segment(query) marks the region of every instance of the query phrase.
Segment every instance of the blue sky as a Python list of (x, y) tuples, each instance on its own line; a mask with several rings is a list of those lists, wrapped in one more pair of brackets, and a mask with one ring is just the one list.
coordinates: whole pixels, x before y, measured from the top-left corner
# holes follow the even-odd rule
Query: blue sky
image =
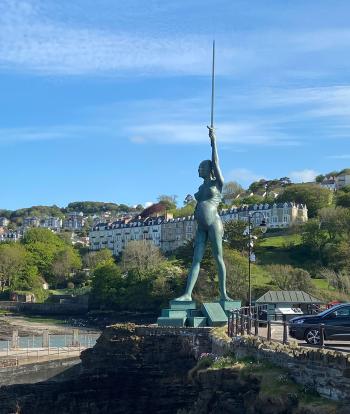
[(317, 174), (350, 167), (350, 3), (344, 0), (263, 0), (238, 1), (234, 0), (125, 0), (0, 0), (0, 148), (2, 172), (0, 208), (13, 209), (42, 204), (66, 205), (70, 201), (91, 200), (133, 204), (155, 201), (160, 194), (177, 194), (180, 205), (186, 194), (195, 192), (200, 182), (197, 173), (198, 162), (211, 156), (206, 126), (210, 118), (211, 43), (214, 36), (217, 44), (216, 121), (221, 164), (226, 181), (235, 180), (246, 186), (255, 179), (288, 176), (297, 181), (309, 181)]

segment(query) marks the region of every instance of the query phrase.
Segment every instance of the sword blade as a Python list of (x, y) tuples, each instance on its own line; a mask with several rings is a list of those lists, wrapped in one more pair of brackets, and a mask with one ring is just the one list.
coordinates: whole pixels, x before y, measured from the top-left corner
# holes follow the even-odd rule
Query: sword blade
[(211, 128), (214, 128), (214, 101), (215, 83), (215, 40), (213, 40), (212, 60), (212, 85), (211, 104)]

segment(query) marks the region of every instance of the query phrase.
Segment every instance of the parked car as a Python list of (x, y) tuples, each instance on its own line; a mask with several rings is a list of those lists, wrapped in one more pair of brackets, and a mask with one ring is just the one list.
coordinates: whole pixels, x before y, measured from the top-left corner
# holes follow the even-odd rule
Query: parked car
[(307, 343), (315, 345), (319, 344), (321, 338), (319, 326), (311, 326), (316, 325), (324, 324), (324, 340), (350, 340), (350, 303), (333, 306), (333, 307), (315, 315), (305, 315), (292, 318), (289, 322), (289, 335), (294, 338), (300, 340), (305, 340)]

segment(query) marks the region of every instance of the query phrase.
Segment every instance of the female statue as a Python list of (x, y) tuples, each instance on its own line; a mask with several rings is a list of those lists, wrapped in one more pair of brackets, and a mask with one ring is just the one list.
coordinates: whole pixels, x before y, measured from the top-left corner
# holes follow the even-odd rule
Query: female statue
[(194, 215), (198, 225), (195, 240), (194, 252), (192, 265), (187, 280), (187, 284), (185, 294), (174, 300), (181, 301), (191, 301), (193, 288), (197, 280), (200, 268), (200, 263), (203, 257), (208, 239), (210, 240), (212, 248), (212, 252), (216, 262), (218, 270), (219, 281), (220, 299), (227, 301), (231, 300), (226, 293), (226, 270), (223, 258), (222, 244), (223, 230), (223, 226), (222, 221), (218, 214), (217, 208), (221, 200), (221, 196), (224, 180), (219, 165), (215, 134), (213, 127), (208, 127), (212, 150), (212, 160), (205, 160), (201, 162), (198, 169), (199, 177), (203, 178), (204, 182), (199, 188), (195, 196), (197, 203)]

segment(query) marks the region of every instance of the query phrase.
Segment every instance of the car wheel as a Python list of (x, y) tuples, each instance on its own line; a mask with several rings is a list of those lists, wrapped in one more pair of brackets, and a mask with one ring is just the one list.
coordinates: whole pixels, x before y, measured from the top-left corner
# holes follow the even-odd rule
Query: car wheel
[(318, 345), (320, 342), (320, 333), (319, 329), (313, 328), (315, 329), (308, 329), (305, 334), (305, 341), (309, 344), (314, 345)]

